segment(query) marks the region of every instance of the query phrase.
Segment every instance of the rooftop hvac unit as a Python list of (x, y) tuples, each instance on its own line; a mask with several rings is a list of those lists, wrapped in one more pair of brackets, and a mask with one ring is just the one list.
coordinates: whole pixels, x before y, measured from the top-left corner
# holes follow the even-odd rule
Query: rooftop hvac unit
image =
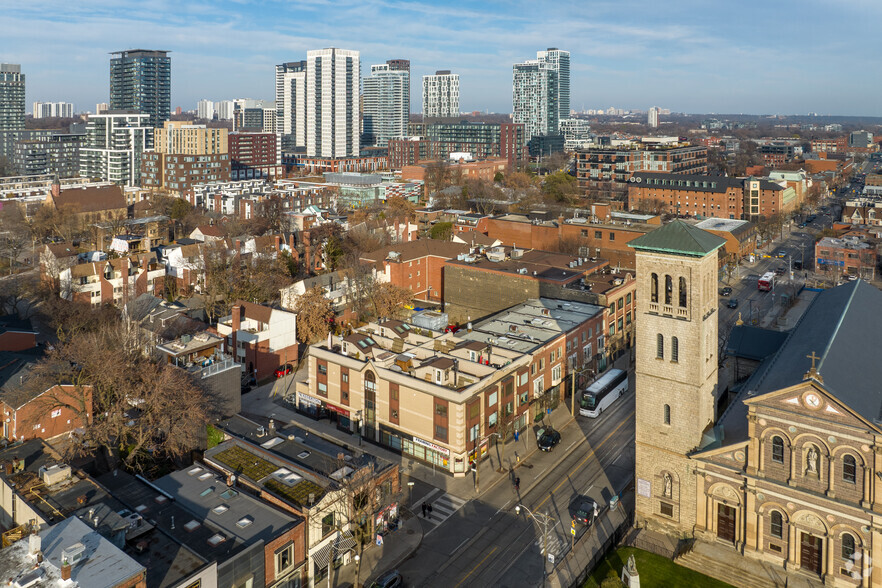
[(46, 486), (50, 486), (68, 479), (71, 477), (71, 467), (65, 464), (57, 464), (47, 467), (42, 465), (39, 469), (40, 478)]

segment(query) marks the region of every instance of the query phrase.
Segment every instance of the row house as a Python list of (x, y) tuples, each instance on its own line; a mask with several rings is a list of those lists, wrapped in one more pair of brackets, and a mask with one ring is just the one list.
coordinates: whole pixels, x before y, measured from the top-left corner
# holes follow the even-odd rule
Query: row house
[(63, 270), (59, 273), (59, 287), (61, 297), (71, 301), (88, 303), (95, 307), (105, 304), (121, 305), (145, 293), (163, 296), (166, 267), (158, 261), (155, 252), (126, 257), (78, 264)]
[(238, 300), (231, 309), (231, 315), (221, 318), (217, 324), (217, 331), (219, 335), (226, 338), (226, 351), (232, 354), (235, 360), (244, 365), (247, 373), (259, 380), (272, 376), (274, 370), (285, 363), (296, 364), (298, 357), (298, 344), (296, 334), (296, 314), (282, 310)]
[(330, 172), (373, 172), (389, 169), (388, 159), (387, 155), (370, 155), (357, 157), (331, 158), (295, 154), (291, 163), (300, 174), (318, 175)]
[(295, 394), (300, 411), (324, 410), (344, 418), (348, 429), (383, 446), (455, 476), (465, 476), (470, 462), (486, 455), (492, 433), (505, 438), (527, 427), (536, 416), (554, 407), (560, 400), (562, 383), (569, 376), (566, 349), (578, 365), (593, 360), (594, 350), (603, 346), (603, 307), (539, 298), (525, 303), (458, 334), (440, 334), (394, 320), (370, 324), (341, 338), (330, 336), (328, 342), (310, 346), (308, 381), (299, 383)]
[(209, 197), (214, 194), (222, 194), (230, 196), (244, 196), (267, 193), (270, 189), (272, 184), (266, 179), (255, 179), (203, 182), (193, 184), (188, 189), (183, 191), (181, 197), (197, 208), (209, 209)]
[(882, 225), (882, 199), (867, 197), (860, 197), (855, 199), (847, 200), (842, 212), (842, 222), (854, 225), (865, 225), (878, 226)]
[(298, 299), (308, 291), (316, 287), (320, 289), (326, 299), (331, 303), (331, 307), (336, 317), (346, 319), (352, 317), (351, 306), (353, 291), (351, 279), (344, 270), (324, 273), (297, 281), (280, 291), (281, 308), (291, 311), (296, 307)]
[(280, 509), (305, 519), (305, 546), (308, 574), (312, 583), (326, 578), (329, 563), (346, 565), (352, 561), (358, 535), (373, 537), (399, 522), (399, 465), (333, 442), (307, 435), (296, 425), (278, 430), (272, 420), (267, 428), (240, 416), (220, 423), (230, 439), (206, 452), (205, 462), (260, 498)]

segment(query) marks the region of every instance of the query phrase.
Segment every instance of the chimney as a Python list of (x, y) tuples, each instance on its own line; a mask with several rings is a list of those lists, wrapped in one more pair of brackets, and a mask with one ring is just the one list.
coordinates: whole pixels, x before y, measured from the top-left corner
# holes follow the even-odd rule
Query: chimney
[(282, 239), (281, 235), (275, 235), (274, 238), (275, 249), (277, 252), (281, 250), (281, 239)]
[(61, 564), (61, 580), (71, 580), (71, 565), (66, 561)]
[(232, 349), (229, 351), (235, 360), (238, 347), (238, 333), (241, 327), (241, 319), (243, 310), (242, 306), (237, 304), (233, 306), (231, 310), (232, 316), (231, 320), (232, 324)]
[(51, 193), (53, 200), (57, 199), (60, 195), (61, 186), (59, 180), (56, 176), (51, 186)]

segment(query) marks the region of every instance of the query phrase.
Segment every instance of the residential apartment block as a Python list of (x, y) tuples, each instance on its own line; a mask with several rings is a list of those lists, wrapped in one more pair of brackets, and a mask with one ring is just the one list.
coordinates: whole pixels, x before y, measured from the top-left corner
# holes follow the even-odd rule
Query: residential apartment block
[(149, 122), (150, 116), (133, 111), (112, 111), (102, 114), (91, 115), (86, 124), (86, 132), (83, 145), (80, 149), (80, 176), (95, 179), (99, 179), (127, 186), (140, 185), (141, 158), (142, 152), (153, 149), (153, 128)]
[(559, 98), (559, 71), (554, 65), (543, 60), (538, 59), (513, 65), (512, 104), (512, 121), (524, 125), (527, 137), (531, 139), (536, 136), (555, 135), (559, 130), (560, 111)]
[(210, 154), (222, 154), (228, 152), (228, 130), (224, 128), (212, 128), (184, 121), (166, 121), (163, 126), (154, 129), (153, 152), (165, 154), (201, 155)]
[(329, 158), (358, 157), (360, 153), (360, 135), (359, 100), (361, 79), (360, 72), (360, 52), (335, 48), (307, 51), (306, 86), (306, 156)]
[(33, 118), (71, 118), (74, 116), (73, 111), (73, 104), (66, 102), (34, 102), (32, 108)]
[(513, 165), (527, 158), (527, 141), (523, 125), (512, 123), (477, 123), (461, 121), (454, 122), (410, 123), (408, 133), (409, 137), (390, 141), (388, 145), (389, 166), (394, 169), (401, 169), (405, 166), (417, 164), (421, 162), (447, 160), (452, 153), (469, 153), (474, 159), (505, 158)]
[(23, 175), (52, 174), (60, 178), (79, 176), (80, 166), (80, 149), (84, 143), (84, 134), (64, 134), (58, 133), (43, 139), (24, 140), (16, 142), (12, 158), (12, 162), (17, 172)]
[(423, 76), (422, 112), (424, 119), (431, 118), (445, 118), (459, 116), (459, 74), (453, 74), (450, 70), (438, 70), (435, 74)]
[(287, 62), (275, 66), (275, 100), (277, 111), (277, 130), (281, 135), (287, 149), (306, 146), (306, 60), (292, 62)]
[(170, 118), (171, 72), (171, 61), (167, 51), (135, 49), (111, 53), (114, 57), (110, 60), (110, 97), (109, 106), (110, 110), (130, 110), (148, 115), (147, 126), (158, 127)]
[(404, 137), (407, 133), (410, 110), (410, 79), (409, 62), (405, 60), (395, 60), (383, 64), (371, 66), (371, 75), (363, 80), (362, 144), (366, 146), (386, 147), (391, 139)]
[(171, 154), (148, 151), (141, 154), (141, 186), (146, 189), (155, 190), (164, 190), (176, 194), (182, 194), (195, 185), (211, 182), (224, 182), (230, 180), (230, 154), (223, 153), (195, 155)]
[(629, 141), (614, 145), (595, 144), (589, 147), (576, 150), (576, 170), (579, 186), (590, 197), (597, 199), (624, 199), (628, 190), (627, 183), (633, 173), (640, 171), (655, 171), (679, 174), (707, 174), (707, 148), (702, 146), (692, 146), (673, 137), (661, 138), (652, 138), (646, 137), (636, 141)]
[(229, 152), (231, 168), (230, 177), (232, 181), (260, 178), (279, 178), (284, 177), (285, 171), (282, 161), (281, 152), (282, 146), (281, 135), (272, 133), (246, 132), (235, 132), (228, 135)]

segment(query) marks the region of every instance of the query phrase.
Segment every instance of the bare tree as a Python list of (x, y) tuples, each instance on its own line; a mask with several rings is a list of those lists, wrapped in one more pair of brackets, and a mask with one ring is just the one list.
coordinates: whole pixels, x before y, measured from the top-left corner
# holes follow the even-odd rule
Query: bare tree
[(308, 290), (294, 301), (293, 310), (297, 315), (297, 336), (300, 341), (306, 343), (313, 343), (325, 337), (329, 331), (329, 322), (334, 315), (330, 301), (325, 296), (320, 285)]
[(388, 317), (393, 318), (401, 315), (406, 305), (410, 303), (413, 298), (413, 292), (409, 289), (400, 287), (389, 282), (376, 284), (370, 293), (370, 296), (375, 316), (378, 318)]
[[(197, 445), (198, 436), (207, 423), (209, 410), (207, 399), (188, 373), (172, 366), (155, 364), (142, 353), (146, 343), (137, 325), (125, 319), (93, 325), (91, 329), (78, 332), (47, 353), (46, 358), (37, 364), (27, 384), (38, 394), (44, 413), (63, 407), (70, 410), (84, 423), (82, 443), (70, 444), (73, 452), (83, 454), (96, 447), (102, 449), (110, 460), (120, 459), (129, 469), (141, 470), (157, 458), (179, 458)], [(114, 369), (108, 369), (107, 360), (113, 357)]]
[(0, 246), (2, 246), (4, 257), (9, 260), (9, 274), (13, 273), (19, 256), (32, 242), (32, 236), (21, 208), (13, 203), (9, 203), (0, 209)]

